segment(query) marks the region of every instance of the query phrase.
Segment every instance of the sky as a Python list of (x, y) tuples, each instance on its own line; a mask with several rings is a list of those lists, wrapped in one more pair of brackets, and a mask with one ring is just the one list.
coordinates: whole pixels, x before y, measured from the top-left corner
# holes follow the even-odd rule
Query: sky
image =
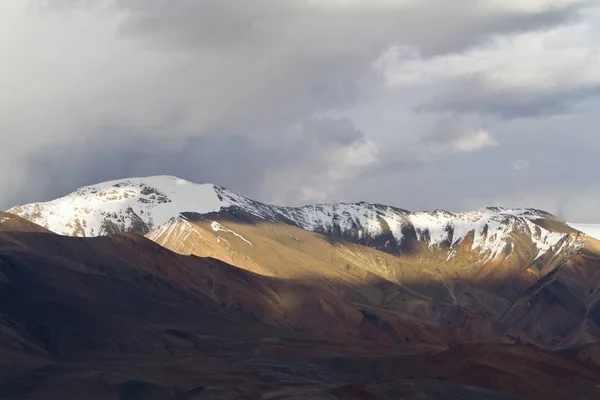
[(600, 222), (600, 1), (592, 0), (176, 0), (2, 0), (0, 8), (0, 208), (61, 197), (84, 185), (133, 176), (173, 175), (200, 183), (215, 183), (257, 200), (284, 205), (345, 201), (369, 201), (415, 210), (467, 211), (489, 206), (542, 208), (572, 222)]

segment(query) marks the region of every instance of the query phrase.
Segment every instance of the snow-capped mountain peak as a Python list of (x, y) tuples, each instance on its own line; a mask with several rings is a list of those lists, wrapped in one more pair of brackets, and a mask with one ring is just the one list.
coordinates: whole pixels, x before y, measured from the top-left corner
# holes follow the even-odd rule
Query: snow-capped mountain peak
[(363, 202), (353, 203), (323, 204), (289, 207), (269, 205), (254, 201), (219, 186), (211, 184), (197, 184), (172, 176), (154, 176), (152, 177), (121, 179), (83, 187), (64, 197), (48, 202), (31, 204), (12, 208), (9, 212), (16, 214), (59, 234), (75, 236), (96, 236), (120, 232), (131, 232), (143, 235), (185, 213), (205, 215), (226, 212), (241, 217), (293, 225), (309, 231), (340, 238), (394, 253), (400, 253), (416, 242), (431, 248), (445, 248), (450, 258), (460, 245), (468, 241), (471, 249), (488, 261), (495, 258), (515, 244), (514, 234), (527, 237), (536, 250), (538, 258), (552, 249), (573, 241), (567, 231), (556, 232), (546, 229), (539, 222), (554, 217), (542, 211), (533, 209), (511, 209), (492, 207), (473, 212), (455, 213), (438, 210), (430, 212), (412, 212), (394, 207)]
[(19, 215), (62, 235), (83, 236), (96, 236), (123, 231), (130, 231), (144, 233), (166, 222), (172, 217), (183, 211), (202, 213), (215, 212), (220, 210), (223, 204), (217, 195), (213, 184), (197, 184), (172, 176), (155, 176), (142, 178), (132, 178), (105, 182), (80, 188), (66, 196), (52, 201), (15, 207), (7, 211)]

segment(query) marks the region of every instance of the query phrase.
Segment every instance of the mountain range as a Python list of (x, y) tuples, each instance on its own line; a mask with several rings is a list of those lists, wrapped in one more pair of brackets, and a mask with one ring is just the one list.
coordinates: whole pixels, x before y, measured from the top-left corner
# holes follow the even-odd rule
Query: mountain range
[(541, 210), (491, 207), (474, 212), (413, 212), (396, 207), (363, 202), (283, 207), (257, 202), (214, 184), (196, 184), (169, 175), (113, 181), (85, 187), (54, 201), (17, 206), (0, 215), (0, 295), (2, 301), (0, 383), (0, 398), (67, 398), (85, 393), (88, 398), (255, 398), (558, 399), (600, 399), (600, 245), (597, 225), (572, 224)]

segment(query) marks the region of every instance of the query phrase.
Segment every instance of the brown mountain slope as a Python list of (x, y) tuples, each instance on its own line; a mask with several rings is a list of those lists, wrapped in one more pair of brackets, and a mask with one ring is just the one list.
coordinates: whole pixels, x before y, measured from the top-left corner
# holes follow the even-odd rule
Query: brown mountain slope
[[(473, 258), (468, 240), (458, 249), (454, 257), (449, 258), (445, 249), (432, 248), (406, 254), (394, 255), (356, 244), (307, 231), (288, 224), (259, 221), (225, 213), (209, 215), (187, 214), (149, 233), (147, 237), (178, 253), (214, 257), (248, 270), (277, 277), (307, 280), (336, 292), (360, 304), (387, 309), (425, 321), (453, 326), (473, 333), (461, 339), (489, 340), (502, 338), (506, 333), (531, 342), (555, 348), (585, 319), (588, 311), (593, 312), (599, 293), (589, 291), (587, 286), (599, 284), (600, 252), (579, 237), (577, 233), (571, 232), (573, 241), (581, 240), (580, 247), (536, 257), (536, 249), (526, 235), (513, 237), (521, 243), (518, 248), (490, 262), (480, 262)], [(556, 219), (554, 229), (573, 230)]]
[(193, 254), (218, 258), (245, 269), (272, 276), (307, 281), (333, 291), (353, 302), (377, 309), (385, 309), (416, 319), (447, 325), (449, 321), (462, 330), (477, 325), (463, 340), (473, 340), (497, 336), (492, 323), (493, 317), (489, 313), (464, 310), (455, 302), (446, 281), (433, 263), (426, 265), (408, 257), (400, 258), (371, 248), (333, 239), (285, 224), (265, 223), (256, 225), (226, 221), (178, 219), (169, 226), (147, 235), (159, 244), (183, 254)]
[[(217, 260), (180, 256), (146, 239), (133, 235), (119, 235), (89, 239), (69, 238), (47, 233), (11, 231), (0, 232), (1, 287), (0, 296), (4, 321), (18, 327), (25, 338), (55, 357), (70, 359), (111, 351), (130, 354), (168, 353), (177, 349), (179, 340), (170, 333), (170, 324), (179, 325), (178, 331), (186, 328), (202, 332), (206, 324), (230, 326), (241, 318), (245, 323), (297, 331), (399, 342), (429, 343), (438, 345), (448, 338), (457, 340), (455, 330), (428, 324), (390, 312), (354, 303), (327, 288), (302, 281), (266, 277), (233, 267)], [(71, 317), (78, 323), (65, 326), (63, 318)]]
[[(214, 259), (205, 259), (177, 255), (143, 238), (132, 235), (118, 235), (87, 240), (61, 237), (51, 234), (36, 234), (13, 232), (2, 234), (3, 296), (8, 305), (5, 311), (12, 319), (45, 338), (47, 329), (55, 329), (62, 312), (74, 312), (82, 318), (118, 311), (135, 319), (151, 319), (162, 317), (158, 311), (163, 310), (166, 320), (196, 313), (201, 320), (216, 315), (229, 321), (240, 317), (257, 321), (270, 326), (312, 332), (362, 337), (375, 335), (379, 330), (378, 324), (387, 321), (390, 338), (410, 336), (424, 342), (438, 343), (436, 328), (415, 320), (404, 320), (397, 315), (352, 303), (331, 290), (305, 282), (267, 277), (236, 268)], [(70, 331), (74, 341), (67, 346), (79, 354), (111, 347), (135, 349), (135, 340), (125, 337), (111, 339), (103, 335), (100, 325), (112, 326), (116, 321), (89, 321), (99, 330), (76, 348), (77, 336), (75, 331)], [(27, 308), (34, 295), (42, 299), (49, 308), (45, 316), (51, 320), (31, 318)], [(126, 299), (100, 299), (91, 295), (95, 291), (109, 290), (109, 284), (128, 289)], [(90, 307), (89, 311), (64, 309), (62, 303), (85, 305)], [(63, 355), (63, 343), (50, 340), (57, 354)], [(138, 299), (151, 299), (151, 303), (139, 309)], [(47, 291), (58, 298), (50, 300), (43, 297)], [(168, 297), (161, 300), (154, 295), (155, 291)], [(69, 340), (64, 333), (57, 332), (62, 339)], [(153, 336), (151, 331), (142, 334)], [(156, 309), (146, 309), (153, 304)]]
[(0, 211), (0, 231), (10, 231), (31, 232), (50, 233), (50, 231), (40, 226), (14, 214)]
[[(596, 260), (600, 253), (591, 240), (560, 219), (540, 210), (491, 207), (476, 212), (452, 213), (444, 211), (412, 212), (389, 206), (362, 202), (284, 207), (257, 202), (215, 185), (198, 185), (175, 177), (159, 176), (118, 180), (85, 187), (54, 201), (15, 207), (11, 211), (63, 234), (87, 236), (121, 232), (144, 233), (153, 228), (148, 237), (176, 251), (214, 257), (247, 270), (274, 277), (302, 280), (361, 306), (385, 309), (416, 318), (415, 322), (442, 324), (461, 330), (460, 341), (501, 338), (506, 332), (521, 339), (551, 347), (564, 346), (571, 332), (587, 318), (599, 323)], [(325, 236), (312, 235), (305, 232), (317, 232)]]
[[(6, 307), (4, 304), (0, 309), (0, 377), (14, 377), (32, 369), (42, 366), (48, 363), (49, 352), (39, 343), (24, 329), (13, 321), (5, 317), (5, 311)], [(8, 244), (3, 233), (12, 231), (31, 232), (50, 232), (45, 229), (24, 219), (12, 214), (0, 212), (0, 254)], [(4, 290), (5, 286), (8, 282), (3, 267), (0, 270), (0, 290)], [(6, 299), (7, 302), (13, 302), (13, 299)]]
[[(434, 326), (405, 319), (393, 312), (358, 304), (323, 286), (296, 280), (261, 276), (215, 260), (175, 254), (145, 239), (130, 234), (90, 239), (70, 238), (36, 231), (25, 224), (20, 232), (17, 228), (0, 231), (0, 313), (3, 330), (2, 354), (12, 353), (12, 359), (2, 359), (0, 371), (0, 399), (144, 399), (257, 398), (286, 399), (309, 397), (336, 399), (361, 398), (401, 399), (422, 398), (426, 399), (471, 398), (475, 400), (512, 400), (528, 398), (564, 399), (566, 394), (582, 400), (600, 397), (600, 373), (594, 367), (545, 351), (520, 346), (470, 345), (445, 350), (438, 344), (427, 344), (427, 338), (444, 337)], [(390, 332), (405, 335), (412, 331), (424, 343), (399, 346)], [(379, 342), (358, 340), (366, 333), (375, 334)], [(19, 370), (9, 370), (18, 360)], [(361, 293), (358, 288), (347, 293)]]

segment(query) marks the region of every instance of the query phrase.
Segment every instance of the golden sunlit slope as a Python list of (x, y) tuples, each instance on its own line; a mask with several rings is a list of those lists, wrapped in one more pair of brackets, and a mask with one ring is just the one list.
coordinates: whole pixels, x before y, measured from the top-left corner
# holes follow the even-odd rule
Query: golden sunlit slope
[[(587, 318), (586, 313), (591, 304), (587, 297), (559, 295), (574, 290), (581, 284), (590, 284), (596, 271), (593, 246), (584, 247), (585, 238), (558, 220), (549, 220), (555, 230), (564, 229), (565, 239), (541, 257), (528, 232), (511, 232), (514, 243), (510, 252), (504, 252), (492, 260), (476, 258), (481, 254), (472, 250), (472, 234), (456, 248), (451, 258), (444, 247), (433, 248), (416, 242), (409, 253), (394, 255), (347, 241), (318, 234), (288, 224), (258, 220), (228, 213), (203, 215), (185, 214), (150, 232), (147, 237), (176, 252), (217, 258), (247, 270), (266, 275), (309, 282), (331, 290), (355, 303), (387, 310), (424, 321), (464, 329), (472, 334), (463, 340), (505, 338), (504, 334), (540, 344), (556, 347), (574, 329)], [(550, 314), (561, 315), (561, 319), (552, 318)], [(537, 332), (539, 325), (544, 327), (543, 332)], [(573, 276), (572, 270), (581, 271)], [(559, 289), (564, 284), (569, 289)]]
[[(359, 257), (370, 257), (375, 271), (394, 259), (385, 253), (360, 251), (361, 246), (320, 242), (309, 249), (331, 246), (342, 249), (350, 269), (338, 262), (344, 273), (325, 273), (324, 281), (263, 276), (214, 259), (179, 255), (137, 235), (121, 234), (96, 238), (75, 238), (59, 236), (36, 228), (33, 224), (18, 220), (11, 228), (0, 230), (0, 399), (45, 399), (84, 398), (93, 400), (150, 399), (282, 399), (315, 398), (338, 399), (378, 398), (382, 399), (417, 398), (440, 400), (454, 397), (481, 400), (517, 400), (530, 398), (594, 400), (600, 396), (600, 369), (561, 355), (521, 345), (457, 345), (448, 349), (444, 342), (469, 338), (467, 333), (431, 324), (349, 298), (363, 294), (360, 284), (372, 284), (362, 300), (371, 302), (390, 290), (378, 287), (393, 284), (359, 267)], [(278, 236), (284, 232), (305, 251), (311, 239), (301, 232), (272, 230), (272, 237), (250, 237), (251, 231), (232, 231), (237, 226), (222, 224), (208, 230), (197, 225), (198, 234), (218, 233), (217, 237), (233, 242), (233, 236), (252, 247), (270, 245), (277, 251)], [(354, 276), (356, 286), (343, 291), (339, 287), (350, 283), (346, 273)], [(413, 298), (428, 296), (414, 292)]]
[(453, 213), (443, 211), (413, 212), (389, 206), (362, 202), (283, 207), (257, 202), (215, 185), (200, 185), (171, 176), (155, 176), (106, 182), (82, 188), (60, 199), (12, 208), (12, 212), (62, 234), (88, 237), (123, 232), (143, 234), (177, 252), (214, 257), (247, 270), (271, 277), (301, 280), (332, 292), (345, 301), (411, 316), (423, 322), (431, 322), (469, 330), (479, 340), (509, 333), (513, 337), (550, 346), (560, 346), (571, 331), (588, 320), (598, 325), (595, 254), (593, 241), (558, 218), (541, 210), (492, 207), (473, 212)]
[[(33, 232), (29, 229), (0, 231), (0, 250), (3, 314), (54, 355), (69, 356), (112, 349), (118, 352), (162, 352), (173, 346), (168, 331), (171, 321), (178, 321), (179, 329), (202, 330), (208, 320), (215, 330), (221, 325), (244, 323), (285, 330), (374, 340), (393, 343), (432, 344), (437, 346), (460, 339), (460, 330), (440, 326), (371, 306), (364, 302), (352, 301), (344, 293), (308, 280), (264, 276), (232, 266), (216, 259), (179, 255), (144, 238), (131, 234), (122, 234), (88, 239), (66, 237), (44, 232)], [(72, 317), (71, 326), (63, 323)], [(347, 293), (362, 293), (358, 290)]]

